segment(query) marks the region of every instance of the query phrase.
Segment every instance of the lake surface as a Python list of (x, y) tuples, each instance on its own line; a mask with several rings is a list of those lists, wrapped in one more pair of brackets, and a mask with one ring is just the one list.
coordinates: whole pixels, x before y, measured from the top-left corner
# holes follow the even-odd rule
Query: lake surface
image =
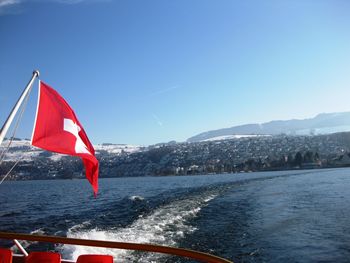
[[(93, 198), (92, 190), (86, 180), (27, 181), (23, 182), (4, 182), (0, 187), (0, 231), (7, 231), (132, 242), (151, 243), (188, 248), (207, 252), (239, 262), (349, 262), (350, 256), (350, 169), (334, 169), (332, 170), (313, 170), (194, 176), (166, 177), (118, 178), (100, 180), (100, 191), (97, 199)], [(194, 262), (189, 260), (157, 254), (141, 253), (118, 250), (102, 250), (90, 248), (32, 243), (24, 243), (31, 250), (55, 249), (69, 259), (75, 258), (82, 253), (110, 253), (120, 262)], [(2, 240), (0, 245), (10, 245)]]

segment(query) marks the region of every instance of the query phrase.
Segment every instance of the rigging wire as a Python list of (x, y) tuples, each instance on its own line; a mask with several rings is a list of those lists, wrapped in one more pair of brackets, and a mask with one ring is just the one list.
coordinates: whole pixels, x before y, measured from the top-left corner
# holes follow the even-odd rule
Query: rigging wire
[[(13, 132), (8, 144), (2, 152), (0, 156), (0, 165), (1, 165), (7, 152), (8, 152), (13, 141), (21, 120), (29, 99), (29, 94), (30, 96), (31, 88), (30, 90), (25, 98), (24, 102), (21, 108), (21, 110), (16, 121), (15, 128), (14, 126)], [(23, 157), (18, 160), (15, 163), (11, 168), (7, 174), (1, 179), (0, 184), (0, 186), (3, 182), (17, 165), (19, 162), (19, 161), (23, 159)]]
[(21, 158), (16, 161), (16, 162), (11, 168), (5, 176), (1, 179), (0, 184), (1, 185), (4, 181), (10, 174), (12, 171), (23, 158), (22, 156)]

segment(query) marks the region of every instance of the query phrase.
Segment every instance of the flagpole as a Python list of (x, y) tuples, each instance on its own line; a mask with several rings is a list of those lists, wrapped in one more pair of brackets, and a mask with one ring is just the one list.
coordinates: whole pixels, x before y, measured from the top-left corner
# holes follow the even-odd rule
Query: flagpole
[(17, 112), (24, 100), (27, 95), (31, 89), (34, 81), (36, 77), (39, 77), (39, 72), (40, 71), (36, 70), (34, 72), (33, 70), (33, 75), (26, 87), (19, 98), (17, 102), (13, 108), (11, 112), (0, 131), (0, 146), (4, 139), (9, 128)]

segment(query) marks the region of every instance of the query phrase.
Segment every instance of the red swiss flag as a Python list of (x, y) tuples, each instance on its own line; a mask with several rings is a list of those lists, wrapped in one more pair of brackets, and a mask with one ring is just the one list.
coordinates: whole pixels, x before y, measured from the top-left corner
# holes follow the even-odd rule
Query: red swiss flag
[(49, 151), (81, 157), (85, 166), (86, 176), (93, 188), (94, 194), (96, 197), (98, 189), (98, 161), (95, 156), (95, 151), (86, 134), (82, 126), (78, 120), (74, 112), (65, 100), (53, 88), (42, 82), (40, 82), (39, 89), (39, 97), (37, 114), (32, 139), (32, 145)]

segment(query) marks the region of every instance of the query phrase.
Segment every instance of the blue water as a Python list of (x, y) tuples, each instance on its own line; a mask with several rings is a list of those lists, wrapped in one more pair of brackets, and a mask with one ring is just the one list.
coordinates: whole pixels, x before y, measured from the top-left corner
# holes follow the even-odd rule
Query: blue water
[[(86, 180), (27, 181), (23, 182), (6, 182), (0, 185), (0, 231), (8, 231), (121, 241), (151, 243), (188, 248), (207, 252), (239, 262), (350, 262), (350, 169), (322, 170), (294, 171), (196, 176), (166, 177), (119, 178), (100, 179), (100, 191), (97, 199), (93, 198), (92, 191)], [(91, 248), (33, 243), (23, 243), (30, 250), (57, 250), (69, 259), (75, 258), (82, 253), (110, 253), (120, 262), (193, 262), (189, 260), (156, 254), (138, 253), (119, 250), (99, 250)], [(7, 241), (1, 241), (2, 246), (11, 246)]]

